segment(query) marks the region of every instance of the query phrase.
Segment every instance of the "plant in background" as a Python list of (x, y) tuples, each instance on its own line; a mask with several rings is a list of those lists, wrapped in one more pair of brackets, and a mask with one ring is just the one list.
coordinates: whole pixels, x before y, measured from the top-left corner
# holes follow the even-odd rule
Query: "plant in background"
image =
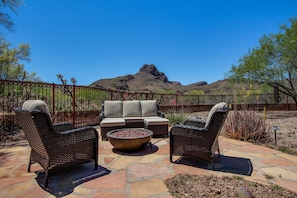
[[(236, 102), (237, 102), (236, 92), (234, 95), (234, 111), (229, 113), (228, 117), (226, 119), (224, 127), (226, 136), (233, 139), (237, 139), (243, 141), (247, 141), (255, 143), (263, 143), (271, 141), (271, 137), (269, 132), (270, 128), (265, 122), (265, 113), (263, 117), (258, 115), (253, 107), (249, 107), (246, 102), (251, 100), (250, 90), (245, 90), (243, 87), (241, 93), (242, 97), (241, 99), (242, 101), (240, 110), (238, 110)], [(252, 86), (249, 87), (252, 89)]]
[(171, 125), (177, 124), (181, 124), (185, 122), (184, 121), (188, 118), (187, 115), (188, 110), (183, 106), (178, 110), (174, 105), (173, 107), (172, 107), (167, 111), (166, 112), (165, 117), (169, 120)]

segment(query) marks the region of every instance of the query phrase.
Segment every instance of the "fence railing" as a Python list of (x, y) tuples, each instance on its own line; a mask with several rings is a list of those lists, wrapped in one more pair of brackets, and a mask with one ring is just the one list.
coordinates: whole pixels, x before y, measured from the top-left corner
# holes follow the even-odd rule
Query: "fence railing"
[(231, 95), (191, 95), (165, 94), (146, 92), (128, 92), (112, 90), (94, 87), (49, 83), (33, 82), (26, 82), (2, 80), (0, 82), (0, 130), (10, 131), (13, 130), (14, 122), (14, 107), (20, 107), (25, 100), (34, 99), (40, 99), (45, 101), (49, 106), (54, 122), (71, 121), (77, 126), (98, 125), (99, 121), (98, 117), (101, 110), (101, 106), (104, 100), (129, 100), (133, 99), (144, 100), (153, 99), (157, 100), (160, 107), (164, 110), (174, 107), (186, 107), (195, 111), (204, 110), (201, 106), (206, 106), (207, 108), (221, 101), (224, 101), (231, 104), (238, 103), (243, 103), (255, 105), (257, 107), (270, 104), (278, 104), (287, 105), (295, 103), (285, 95), (278, 95), (276, 100), (274, 94), (265, 94), (251, 95), (247, 96), (243, 94)]

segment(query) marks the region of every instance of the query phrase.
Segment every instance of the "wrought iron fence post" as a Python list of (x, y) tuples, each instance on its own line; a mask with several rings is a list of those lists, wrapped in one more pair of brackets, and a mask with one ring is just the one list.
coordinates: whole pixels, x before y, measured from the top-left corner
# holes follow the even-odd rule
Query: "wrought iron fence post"
[(75, 122), (76, 120), (76, 108), (75, 105), (76, 107), (75, 102), (76, 101), (75, 98), (76, 96), (75, 91), (76, 87), (74, 83), (73, 86), (73, 91), (72, 104), (72, 108), (73, 120), (73, 124), (77, 123)]
[(52, 111), (54, 118), (55, 116), (54, 117), (55, 114), (55, 83), (52, 83)]

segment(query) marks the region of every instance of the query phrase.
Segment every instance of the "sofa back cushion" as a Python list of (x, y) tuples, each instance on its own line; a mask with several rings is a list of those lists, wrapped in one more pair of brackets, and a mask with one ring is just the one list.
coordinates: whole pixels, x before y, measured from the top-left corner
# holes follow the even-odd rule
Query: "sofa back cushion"
[(104, 104), (104, 117), (109, 118), (122, 118), (123, 116), (123, 105), (122, 101), (105, 101)]
[(141, 110), (140, 101), (138, 100), (131, 100), (129, 101), (123, 101), (123, 117), (141, 117)]
[(141, 109), (142, 117), (145, 117), (158, 116), (158, 110), (157, 101), (155, 100), (144, 100), (140, 101), (141, 105)]

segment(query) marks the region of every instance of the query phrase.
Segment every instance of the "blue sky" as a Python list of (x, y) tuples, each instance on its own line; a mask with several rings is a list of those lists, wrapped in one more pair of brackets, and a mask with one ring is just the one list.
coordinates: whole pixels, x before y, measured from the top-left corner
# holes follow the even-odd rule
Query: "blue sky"
[(297, 0), (291, 0), (156, 0), (24, 0), (24, 6), (19, 9), (17, 15), (10, 14), (16, 24), (14, 32), (4, 31), (4, 37), (15, 47), (22, 43), (28, 43), (31, 47), (31, 63), (25, 63), (25, 71), (34, 72), (44, 81), (51, 83), (59, 83), (56, 74), (62, 74), (69, 83), (72, 76), (76, 79), (78, 85), (88, 85), (97, 80), (137, 73), (144, 64), (154, 64), (160, 72), (164, 72), (170, 81), (178, 81), (185, 85), (201, 81), (212, 83), (223, 79), (233, 65), (237, 65), (239, 59), (251, 49), (258, 46), (258, 40), (265, 34), (278, 33), (281, 25), (287, 23), (290, 18), (297, 17)]

